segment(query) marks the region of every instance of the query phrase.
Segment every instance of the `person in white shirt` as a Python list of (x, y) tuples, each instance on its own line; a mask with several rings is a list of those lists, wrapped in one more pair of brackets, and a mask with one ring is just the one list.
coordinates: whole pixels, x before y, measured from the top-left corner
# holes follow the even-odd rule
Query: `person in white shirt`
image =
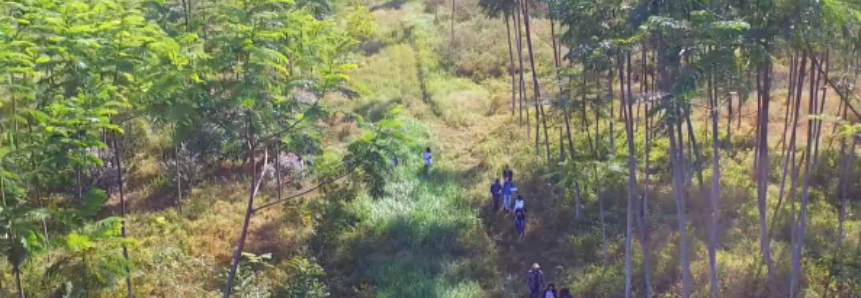
[(425, 152), (422, 155), (422, 156), (425, 161), (425, 166), (428, 167), (432, 166), (432, 155), (430, 147), (427, 147)]
[(524, 198), (520, 195), (518, 195), (515, 202), (514, 211), (516, 212), (519, 210), (524, 210), (525, 212), (524, 203)]

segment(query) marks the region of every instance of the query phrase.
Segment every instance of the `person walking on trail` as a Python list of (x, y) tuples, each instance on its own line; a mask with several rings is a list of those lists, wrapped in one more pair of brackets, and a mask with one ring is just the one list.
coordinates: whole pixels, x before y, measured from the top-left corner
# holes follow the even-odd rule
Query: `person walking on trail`
[(499, 179), (497, 178), (492, 185), (491, 184), (490, 190), (492, 197), (493, 202), (492, 203), (493, 208), (494, 212), (498, 212), (499, 211), (500, 203), (502, 195), (502, 186)]
[(544, 292), (544, 297), (542, 298), (557, 298), (557, 291), (554, 283), (550, 283), (547, 288)]
[(513, 172), (508, 165), (506, 165), (503, 171), (503, 179), (506, 181), (512, 181), (513, 183)]
[(573, 296), (568, 288), (562, 288), (560, 291), (560, 296), (557, 298), (573, 298)]
[(425, 162), (425, 166), (427, 167), (431, 167), (432, 165), (432, 155), (431, 148), (429, 147), (427, 147), (425, 152), (422, 155), (423, 158)]
[(532, 269), (527, 272), (527, 284), (530, 294), (529, 298), (544, 298), (540, 296), (541, 290), (544, 286), (544, 273), (540, 269), (540, 265), (536, 263), (532, 265)]
[(511, 197), (513, 193), (517, 189), (511, 180), (505, 182), (503, 186), (502, 192), (503, 198), (503, 209), (506, 213), (507, 212), (511, 209)]
[(526, 211), (524, 207), (524, 197), (523, 199), (522, 195), (518, 195), (516, 200), (515, 201), (514, 206), (514, 210), (515, 212), (522, 211)]
[(518, 236), (522, 238), (525, 234), (525, 228), (526, 224), (525, 211), (522, 209), (518, 209), (520, 210), (515, 211), (515, 224), (517, 232), (518, 232)]

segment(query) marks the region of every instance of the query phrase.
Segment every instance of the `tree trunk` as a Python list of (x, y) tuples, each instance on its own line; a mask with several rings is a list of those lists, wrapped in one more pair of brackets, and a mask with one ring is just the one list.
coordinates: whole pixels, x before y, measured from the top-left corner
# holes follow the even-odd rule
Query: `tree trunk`
[(564, 131), (562, 127), (560, 126), (558, 130), (559, 132), (559, 160), (564, 162), (565, 158), (565, 148)]
[(692, 125), (691, 116), (690, 106), (685, 106), (686, 111), (685, 119), (687, 126), (688, 137), (692, 148), (691, 152), (693, 155), (693, 161), (697, 176), (696, 176), (698, 181), (701, 195), (705, 197), (704, 180), (702, 173), (704, 169), (702, 160), (703, 158), (698, 143), (694, 134)]
[(540, 105), (540, 112), (541, 114), (542, 124), (544, 132), (544, 140), (545, 150), (547, 155), (547, 159), (548, 165), (551, 164), (551, 152), (549, 144), (549, 136), (547, 122), (547, 118), (544, 109), (543, 105)]
[[(568, 151), (569, 155), (572, 160), (575, 158), (575, 153), (574, 144), (571, 131), (570, 114), (571, 113), (569, 105), (565, 105), (565, 107), (562, 112), (564, 116), (565, 131), (567, 139), (568, 145)], [(572, 100), (573, 102), (573, 97)]]
[[(846, 215), (846, 206), (847, 200), (849, 179), (848, 175), (851, 156), (854, 152), (854, 136), (843, 136), (841, 139), (841, 170), (839, 186), (840, 187), (839, 194), (839, 205), (838, 224), (837, 241), (838, 245), (842, 244), (844, 236), (844, 223)], [(847, 152), (847, 138), (851, 138), (853, 140), (852, 151)], [(847, 116), (845, 110), (842, 116), (845, 121)]]
[[(811, 168), (812, 150), (814, 135), (814, 120), (809, 118), (807, 133), (807, 146), (805, 149), (805, 153), (808, 157), (804, 164), (804, 171), (803, 182), (801, 197), (801, 203), (797, 225), (797, 234), (796, 239), (793, 244), (792, 257), (792, 263), (790, 283), (790, 298), (796, 297), (799, 286), (800, 273), (802, 269), (801, 262), (803, 251), (803, 245), (805, 241), (805, 235), (807, 208), (810, 184), (810, 174)], [(811, 97), (808, 106), (808, 111), (812, 112), (816, 109), (815, 104)], [(816, 58), (811, 56), (812, 68), (816, 66)], [(814, 86), (810, 86), (812, 90), (815, 90)]]
[(650, 229), (650, 224), (648, 202), (648, 198), (650, 187), (650, 159), (649, 157), (651, 145), (651, 123), (649, 103), (645, 104), (645, 115), (646, 115), (644, 131), (645, 131), (645, 138), (644, 161), (645, 165), (644, 176), (644, 188), (642, 208), (642, 221), (641, 242), (643, 253), (643, 264), (646, 298), (652, 298), (651, 273), (651, 260), (650, 239), (649, 235)]
[[(175, 172), (176, 176), (177, 190), (177, 203), (178, 209), (181, 213), (182, 209), (183, 199), (182, 188), (181, 183), (182, 185), (181, 177), (180, 164), (180, 160), (178, 148), (175, 144), (174, 146)], [(174, 132), (175, 141), (176, 139), (176, 132)]]
[[(816, 84), (815, 97), (819, 97), (819, 90), (821, 86), (822, 92), (821, 98), (818, 98), (819, 104), (818, 113), (823, 114), (825, 113), (824, 109), (825, 107), (827, 91), (825, 79), (828, 77), (830, 68), (829, 58), (830, 54), (827, 50), (824, 59), (825, 69), (824, 74), (820, 74)], [(821, 134), (823, 121), (821, 119), (816, 121), (815, 141), (814, 150), (814, 169), (818, 168), (819, 160), (819, 150), (821, 139)]]
[[(787, 108), (792, 111), (789, 115), (792, 119), (792, 129), (790, 133), (790, 138), (788, 142), (788, 148), (784, 157), (785, 158), (783, 168), (781, 182), (781, 187), (779, 193), (778, 201), (770, 227), (774, 228), (784, 197), (787, 172), (791, 157), (794, 157), (797, 146), (797, 130), (798, 120), (800, 116), (800, 108), (801, 96), (804, 84), (807, 57), (806, 56), (806, 52), (802, 54), (799, 63), (795, 66), (800, 66), (795, 73), (797, 77), (794, 86), (796, 90), (791, 91), (794, 97), (794, 102)], [(795, 182), (793, 179), (793, 185)]]
[[(812, 102), (812, 109), (807, 115), (817, 115), (821, 114), (818, 95), (819, 95), (818, 88), (820, 85), (820, 80), (823, 75), (815, 71), (810, 74), (809, 98)], [(815, 119), (812, 121), (813, 129), (813, 138), (814, 138), (812, 150), (812, 155), (813, 159), (811, 161), (814, 169), (816, 169), (818, 164), (819, 151), (818, 148), (819, 139), (818, 134), (820, 121)], [(811, 54), (811, 61), (820, 61), (817, 54)]]
[(248, 125), (247, 140), (248, 155), (249, 161), (252, 165), (252, 178), (250, 184), (249, 194), (246, 211), (240, 236), (237, 247), (232, 256), (232, 263), (223, 292), (222, 298), (229, 298), (233, 287), (233, 281), (236, 275), (241, 255), (243, 251), (250, 221), (254, 211), (253, 204), (257, 189), (265, 173), (266, 163), (268, 160), (268, 156), (264, 156), (264, 166), (258, 179), (254, 154), (256, 146), (253, 139), (254, 133), (250, 112), (247, 112), (247, 121)]
[(509, 69), (511, 77), (511, 93), (512, 91), (511, 100), (511, 112), (513, 117), (515, 112), (516, 90), (516, 83), (515, 76), (514, 59), (512, 41), (511, 31), (510, 24), (510, 15), (506, 13), (505, 18), (506, 31), (508, 42), (510, 65)]
[(597, 186), (595, 190), (599, 205), (599, 214), (601, 227), (602, 249), (602, 254), (603, 268), (606, 269), (609, 265), (608, 242), (607, 244), (606, 229), (605, 218), (604, 205), (603, 194), (602, 196), (603, 189), (601, 185), (600, 178), (598, 175), (597, 164), (593, 164), (593, 169), (595, 176)]
[[(609, 136), (610, 152), (615, 154), (615, 133), (614, 128), (615, 114), (614, 97), (613, 84), (615, 80), (614, 72), (611, 69), (608, 73), (607, 90), (608, 88), (608, 100), (610, 113), (610, 117), (607, 120), (609, 128)], [(596, 119), (598, 119), (597, 116), (596, 114)]]
[[(519, 81), (518, 91), (519, 99), (519, 119), (518, 124), (522, 126), (524, 118), (525, 86), (524, 67), (522, 43), (522, 35), (521, 14), (522, 10), (519, 4), (515, 13), (515, 28), (516, 26), (515, 34), (519, 65), (518, 67)], [(530, 128), (528, 111), (527, 109), (526, 122), (526, 126)], [(529, 134), (529, 129), (527, 129), (527, 134)]]
[(455, 14), (456, 10), (455, 7), (456, 3), (455, 0), (452, 0), (452, 7), (451, 26), (450, 45), (450, 46), (453, 50), (454, 46), (454, 35), (455, 31), (454, 27), (455, 21)]
[(580, 219), (581, 215), (581, 189), (577, 181), (574, 182), (575, 196), (575, 217), (576, 219)]
[(683, 145), (676, 138), (675, 130), (680, 128), (678, 124), (670, 122), (668, 135), (670, 139), (670, 154), (672, 159), (673, 175), (673, 185), (677, 211), (678, 229), (680, 236), (680, 263), (682, 270), (682, 298), (689, 298), (691, 293), (691, 288), (692, 276), (688, 256), (688, 252), (689, 248), (687, 236), (686, 208), (685, 195), (684, 171), (682, 163), (683, 155), (681, 148)]
[[(532, 41), (530, 25), (529, 9), (527, 1), (522, 1), (523, 15), (527, 41), (527, 48), (529, 57), (530, 65), (532, 72), (534, 95), (534, 101), (536, 104), (535, 110), (536, 116), (536, 142), (535, 147), (536, 155), (539, 155), (539, 138), (538, 134), (539, 124), (537, 119), (541, 116), (543, 110), (540, 104), (540, 88), (538, 79), (537, 70), (535, 66), (535, 62)], [(545, 140), (547, 139), (546, 118), (544, 122), (545, 124)], [(548, 149), (548, 155), (550, 154)]]
[[(553, 49), (555, 65), (557, 69), (561, 66), (560, 61), (561, 61), (560, 56), (560, 51), (557, 47), (557, 41), (555, 29), (554, 13), (554, 9), (552, 4), (553, 2), (549, 0), (548, 5), (550, 12), (549, 18), (551, 26), (551, 40)], [(558, 72), (557, 75), (558, 77)]]
[[(127, 238), (126, 229), (126, 212), (127, 214), (126, 204), (124, 196), (124, 184), (121, 148), (120, 148), (117, 140), (119, 137), (115, 132), (113, 142), (115, 154), (115, 160), (117, 169), (118, 181), (118, 191), (120, 200), (121, 214), (121, 238)], [(127, 264), (124, 269), (127, 275), (126, 278), (127, 297), (132, 298), (134, 297), (132, 289), (131, 275), (129, 266)], [(127, 246), (123, 243), (122, 248), (122, 253), (124, 258), (127, 262), (131, 261), (129, 259)]]
[(771, 64), (769, 60), (759, 67), (762, 74), (762, 86), (758, 124), (759, 130), (757, 146), (758, 150), (758, 176), (757, 181), (758, 187), (757, 192), (760, 230), (761, 234), (760, 237), (761, 253), (766, 263), (768, 282), (768, 290), (774, 285), (774, 273), (772, 261), (768, 228), (766, 221), (767, 215), (767, 195), (769, 168), (768, 137), (768, 125), (771, 73), (770, 75)]
[(720, 184), (720, 151), (718, 146), (719, 142), (718, 136), (719, 132), (718, 124), (719, 120), (718, 103), (714, 85), (714, 71), (709, 71), (708, 86), (708, 92), (710, 99), (710, 105), (712, 117), (712, 138), (713, 144), (712, 183), (710, 192), (711, 206), (711, 229), (708, 246), (710, 273), (710, 286), (712, 297), (715, 298), (719, 297), (719, 287), (716, 269), (716, 252), (718, 228), (718, 222), (720, 211), (719, 206)]
[(754, 153), (754, 162), (753, 167), (756, 179), (758, 179), (759, 174), (758, 170), (760, 163), (760, 145), (759, 147), (760, 139), (760, 127), (762, 114), (759, 114), (762, 109), (762, 86), (761, 82), (762, 78), (762, 72), (760, 69), (761, 67), (757, 69), (756, 80), (757, 100), (756, 104), (757, 104), (756, 112), (757, 110), (757, 119), (756, 123), (755, 128)]
[[(585, 132), (590, 149), (593, 153), (597, 149), (597, 145), (593, 143), (591, 138), (590, 129), (587, 117), (587, 108), (586, 97), (587, 83), (588, 83), (585, 69), (582, 76), (581, 97), (581, 125), (583, 129), (583, 132)], [(596, 143), (599, 140), (595, 140)]]
[(790, 72), (788, 86), (787, 90), (788, 90), (786, 102), (785, 106), (784, 125), (784, 130), (781, 139), (780, 143), (783, 148), (781, 148), (781, 153), (786, 146), (785, 141), (786, 135), (788, 131), (790, 119), (790, 112), (792, 108), (792, 101), (794, 93), (794, 87), (796, 83), (796, 77), (798, 72), (797, 67), (798, 66), (794, 54), (790, 55)]
[[(625, 260), (626, 275), (625, 280), (625, 298), (631, 298), (632, 264), (632, 247), (634, 212), (634, 193), (636, 189), (636, 166), (633, 131), (632, 104), (629, 102), (630, 98), (625, 92), (624, 87), (624, 81), (620, 80), (620, 94), (622, 101), (625, 123), (626, 136), (628, 145), (628, 174), (627, 213), (627, 218), (625, 248), (626, 255)], [(620, 79), (623, 77), (623, 63), (619, 61), (618, 66)], [(629, 69), (630, 67), (630, 53), (627, 57)], [(630, 91), (630, 80), (627, 89)]]
[(283, 184), (281, 168), (283, 166), (281, 158), (282, 157), (281, 144), (282, 140), (280, 138), (276, 141), (275, 156), (275, 162), (276, 180), (277, 186), (276, 195), (277, 201), (282, 201), (282, 194)]

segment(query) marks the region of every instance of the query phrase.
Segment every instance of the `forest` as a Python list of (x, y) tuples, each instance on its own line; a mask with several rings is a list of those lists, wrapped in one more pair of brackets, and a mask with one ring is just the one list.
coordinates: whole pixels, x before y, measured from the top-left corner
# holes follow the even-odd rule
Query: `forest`
[[(861, 136), (858, 78), (861, 43), (861, 0), (22, 0), (0, 1), (0, 254), (0, 297), (241, 297), (245, 298), (400, 297), (425, 298), (526, 297), (525, 272), (540, 262), (548, 281), (570, 289), (574, 297), (651, 297), (861, 298), (861, 162), (856, 157)], [(488, 187), (509, 166), (529, 209), (525, 235), (518, 238), (511, 216), (492, 211)], [(432, 147), (435, 166), (425, 169), (420, 153)]]

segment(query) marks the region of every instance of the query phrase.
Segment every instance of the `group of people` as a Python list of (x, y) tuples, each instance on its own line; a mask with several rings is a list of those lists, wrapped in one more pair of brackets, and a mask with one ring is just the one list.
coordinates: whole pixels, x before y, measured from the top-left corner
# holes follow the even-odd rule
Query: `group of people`
[(527, 286), (530, 294), (529, 298), (574, 298), (569, 288), (563, 288), (557, 292), (556, 285), (552, 283), (545, 285), (544, 278), (544, 274), (541, 270), (539, 264), (533, 264), (532, 269), (527, 272)]
[(510, 167), (506, 166), (502, 174), (504, 183), (500, 183), (500, 179), (496, 178), (490, 188), (493, 202), (492, 204), (494, 212), (499, 212), (500, 206), (506, 214), (513, 211), (514, 215), (515, 226), (518, 234), (521, 238), (525, 234), (526, 222), (526, 212), (524, 199), (522, 195), (518, 194), (517, 195), (513, 205), (511, 201), (512, 196), (517, 193), (518, 189), (514, 183), (513, 178), (513, 172)]

